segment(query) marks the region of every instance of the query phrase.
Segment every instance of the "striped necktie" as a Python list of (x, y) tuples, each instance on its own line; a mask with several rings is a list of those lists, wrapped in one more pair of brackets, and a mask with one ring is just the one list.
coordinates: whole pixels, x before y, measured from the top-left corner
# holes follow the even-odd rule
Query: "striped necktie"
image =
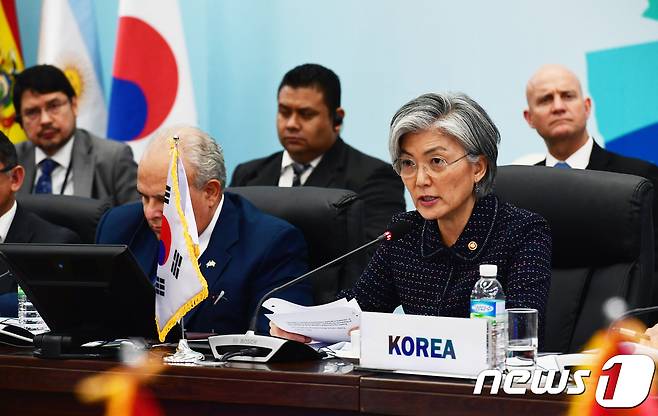
[(306, 170), (307, 170), (312, 166), (309, 164), (292, 163), (292, 167), (294, 174), (292, 185), (293, 187), (300, 186), (301, 186), (301, 177)]

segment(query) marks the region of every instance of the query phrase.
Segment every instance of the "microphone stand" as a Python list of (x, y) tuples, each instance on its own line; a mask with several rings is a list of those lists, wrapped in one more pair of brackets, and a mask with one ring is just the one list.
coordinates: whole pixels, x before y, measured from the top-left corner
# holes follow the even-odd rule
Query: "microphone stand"
[[(277, 362), (309, 360), (322, 358), (323, 354), (306, 344), (299, 342), (276, 337), (260, 335), (255, 334), (259, 313), (263, 303), (274, 294), (304, 280), (315, 273), (333, 265), (356, 253), (384, 240), (391, 240), (394, 236), (391, 232), (387, 231), (375, 239), (290, 281), (271, 290), (262, 297), (258, 303), (251, 320), (249, 330), (243, 335), (220, 335), (208, 337), (208, 341), (213, 354), (219, 361), (229, 361), (227, 360), (254, 362)], [(408, 230), (400, 230), (399, 235), (395, 235), (395, 239), (402, 236)]]

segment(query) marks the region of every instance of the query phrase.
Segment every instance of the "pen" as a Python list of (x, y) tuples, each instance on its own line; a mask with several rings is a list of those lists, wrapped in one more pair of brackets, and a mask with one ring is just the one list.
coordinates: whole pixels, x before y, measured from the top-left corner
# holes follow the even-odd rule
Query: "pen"
[(223, 289), (217, 296), (213, 303), (213, 305), (216, 305), (220, 299), (224, 297), (225, 292)]

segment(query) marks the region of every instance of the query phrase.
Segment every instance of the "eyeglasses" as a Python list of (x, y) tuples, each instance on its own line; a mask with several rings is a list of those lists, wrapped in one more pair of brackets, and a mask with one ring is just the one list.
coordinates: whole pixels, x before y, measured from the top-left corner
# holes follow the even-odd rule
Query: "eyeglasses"
[(62, 100), (56, 99), (50, 101), (46, 103), (44, 107), (35, 107), (27, 109), (21, 113), (21, 117), (26, 121), (30, 122), (34, 122), (41, 117), (42, 111), (46, 110), (45, 111), (49, 116), (53, 117), (58, 115), (62, 112), (62, 108), (70, 102), (67, 100)]
[(5, 166), (4, 168), (0, 169), (0, 173), (7, 173), (7, 174), (12, 171), (12, 169), (19, 165), (16, 163), (12, 164), (14, 165)]
[[(427, 174), (433, 177), (437, 177), (450, 166), (455, 164), (469, 155), (468, 153), (451, 162), (447, 162), (445, 159), (438, 157), (433, 157), (427, 162), (421, 164)], [(418, 165), (414, 160), (407, 158), (398, 158), (393, 164), (394, 169), (397, 174), (406, 179), (416, 177), (418, 170)]]
[(5, 173), (9, 172), (17, 166), (17, 164), (12, 164), (10, 165), (3, 167), (5, 168), (0, 169), (0, 173)]

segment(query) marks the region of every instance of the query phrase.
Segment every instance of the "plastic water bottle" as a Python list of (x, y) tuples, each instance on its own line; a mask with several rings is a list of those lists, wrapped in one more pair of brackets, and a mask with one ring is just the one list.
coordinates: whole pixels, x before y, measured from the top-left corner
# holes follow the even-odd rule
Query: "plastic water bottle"
[(503, 369), (505, 361), (507, 333), (506, 324), (505, 297), (502, 286), (497, 279), (497, 265), (492, 265), (484, 264), (480, 266), (480, 278), (476, 283), (471, 294), (470, 309), (470, 318), (488, 319), (488, 363), (490, 368)]
[(28, 298), (20, 286), (18, 286), (17, 296), (18, 300), (18, 317), (19, 325), (33, 333), (40, 333), (48, 331), (49, 329), (47, 325), (38, 312), (32, 303)]

